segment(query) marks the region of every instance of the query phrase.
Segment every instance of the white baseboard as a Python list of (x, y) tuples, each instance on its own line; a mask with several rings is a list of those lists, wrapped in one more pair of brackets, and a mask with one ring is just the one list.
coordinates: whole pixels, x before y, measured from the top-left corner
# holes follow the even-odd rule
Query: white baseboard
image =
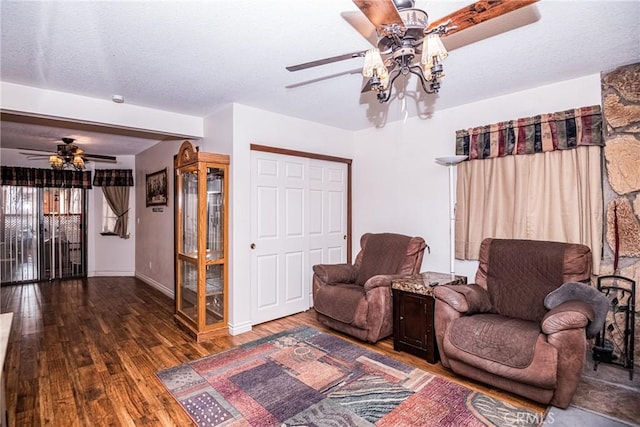
[(252, 327), (251, 323), (249, 322), (242, 322), (244, 323), (236, 324), (238, 325), (229, 323), (228, 326), (229, 334), (233, 336), (236, 335), (251, 331)]
[(158, 290), (169, 297), (175, 300), (175, 292), (167, 288), (161, 283), (147, 276), (140, 273), (135, 273), (135, 277), (141, 280), (152, 287)]
[(131, 271), (95, 271), (91, 272), (88, 272), (87, 276), (90, 277), (112, 277), (110, 276), (117, 277), (135, 277), (135, 272)]

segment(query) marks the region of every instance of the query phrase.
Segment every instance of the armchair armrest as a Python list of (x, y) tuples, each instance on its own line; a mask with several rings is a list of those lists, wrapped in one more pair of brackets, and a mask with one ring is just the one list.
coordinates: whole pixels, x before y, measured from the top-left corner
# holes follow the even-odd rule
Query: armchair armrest
[(436, 286), (433, 290), (433, 294), (435, 298), (446, 303), (455, 310), (461, 313), (470, 314), (486, 312), (490, 312), (492, 309), (489, 293), (483, 288), (475, 284), (468, 285), (446, 285)]
[(592, 318), (590, 318), (590, 322), (587, 326), (587, 336), (592, 337), (598, 334), (605, 322), (606, 316), (609, 309), (609, 300), (598, 290), (594, 287), (584, 283), (578, 282), (568, 282), (563, 284), (558, 288), (547, 295), (544, 300), (545, 307), (550, 310), (566, 302), (573, 300), (581, 301), (589, 305), (593, 311)]
[(323, 282), (327, 284), (334, 283), (354, 283), (357, 273), (357, 269), (352, 264), (319, 264), (313, 266), (313, 271), (319, 278)]
[(577, 300), (572, 300), (560, 304), (552, 309), (545, 315), (541, 323), (541, 329), (544, 334), (551, 334), (565, 330), (585, 328), (595, 317), (592, 307), (587, 303)]
[(370, 278), (365, 282), (364, 287), (365, 292), (373, 289), (379, 287), (391, 287), (392, 280), (402, 278), (408, 276), (401, 274), (396, 274), (394, 275), (375, 275)]

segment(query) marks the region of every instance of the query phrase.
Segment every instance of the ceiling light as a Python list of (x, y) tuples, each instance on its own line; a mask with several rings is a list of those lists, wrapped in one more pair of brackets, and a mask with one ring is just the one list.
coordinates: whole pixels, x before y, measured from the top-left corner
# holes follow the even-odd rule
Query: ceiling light
[(365, 57), (363, 71), (363, 75), (370, 78), (371, 84), (386, 89), (389, 83), (389, 76), (388, 71), (383, 62), (379, 49), (371, 49), (366, 52)]
[(432, 68), (443, 61), (448, 55), (448, 53), (441, 40), (438, 34), (431, 34), (424, 38), (422, 52), (422, 63), (424, 67), (424, 71), (430, 76), (434, 75), (435, 73)]
[(444, 77), (442, 62), (448, 55), (441, 38), (467, 29), (534, 3), (540, 0), (485, 1), (481, 0), (457, 10), (429, 24), (429, 17), (425, 11), (415, 8), (415, 0), (352, 0), (355, 4), (375, 28), (377, 39), (377, 49), (347, 53), (286, 67), (287, 70), (292, 72), (350, 59), (366, 57), (362, 72), (367, 81), (361, 93), (374, 91), (380, 104), (389, 101), (392, 97), (393, 85), (398, 77), (403, 76), (408, 79), (409, 74), (416, 75), (424, 92), (430, 94), (437, 93), (440, 88), (440, 79)]
[(52, 168), (55, 169), (63, 169), (64, 164), (64, 160), (60, 157), (56, 155), (53, 155), (49, 157), (49, 162)]
[(49, 158), (49, 162), (52, 169), (58, 170), (69, 169), (79, 170), (83, 170), (85, 166), (84, 159), (80, 155), (70, 156), (51, 155)]
[(62, 138), (63, 144), (58, 145), (58, 148), (56, 154), (50, 156), (49, 161), (51, 168), (55, 170), (71, 169), (78, 170), (83, 170), (85, 166), (83, 155), (84, 151), (72, 143), (74, 142), (74, 138)]
[(84, 168), (85, 164), (83, 158), (79, 155), (75, 155), (73, 159), (73, 164), (76, 169), (81, 170)]
[[(412, 74), (418, 77), (424, 91), (430, 94), (439, 92), (440, 86), (440, 79), (444, 76), (442, 62), (449, 54), (439, 37), (454, 27), (449, 28), (450, 21), (445, 23), (423, 33), (423, 41), (421, 45), (421, 58), (417, 56), (418, 50), (414, 33), (409, 33), (409, 30), (415, 30), (416, 25), (425, 25), (421, 22), (417, 23), (413, 22), (400, 11), (401, 16), (405, 22), (406, 28), (395, 26), (385, 28), (386, 33), (385, 40), (389, 46), (388, 59), (384, 62), (378, 49), (373, 49), (365, 54), (365, 63), (363, 69), (363, 76), (369, 78), (368, 85), (376, 94), (378, 101), (382, 103), (390, 101), (393, 89), (393, 84), (398, 77)], [(409, 9), (415, 13), (417, 9)]]

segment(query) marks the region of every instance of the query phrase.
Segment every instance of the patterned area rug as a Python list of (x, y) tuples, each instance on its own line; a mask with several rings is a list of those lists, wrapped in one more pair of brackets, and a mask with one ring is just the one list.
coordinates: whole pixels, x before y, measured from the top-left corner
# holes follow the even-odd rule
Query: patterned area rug
[(305, 326), (296, 328), (236, 347), (230, 350), (158, 372), (157, 376), (198, 426), (319, 426), (537, 426), (543, 422), (543, 414), (514, 406), (456, 384), (337, 337)]

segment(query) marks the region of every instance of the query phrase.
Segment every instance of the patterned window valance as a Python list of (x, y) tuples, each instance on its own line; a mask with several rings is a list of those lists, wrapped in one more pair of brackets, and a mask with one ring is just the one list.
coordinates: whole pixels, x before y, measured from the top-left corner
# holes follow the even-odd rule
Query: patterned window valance
[(93, 182), (93, 186), (134, 186), (134, 183), (132, 170), (128, 169), (105, 169), (103, 170), (95, 170), (95, 174)]
[(513, 155), (531, 154), (557, 150), (571, 149), (581, 145), (603, 145), (601, 107), (596, 105), (553, 113), (543, 114), (532, 117), (514, 120), (463, 130), (456, 131), (456, 154), (468, 156), (470, 160), (479, 159), (485, 159)]
[(59, 170), (30, 168), (22, 167), (2, 166), (0, 169), (0, 185), (26, 186), (31, 187), (76, 188), (91, 189), (91, 171)]

